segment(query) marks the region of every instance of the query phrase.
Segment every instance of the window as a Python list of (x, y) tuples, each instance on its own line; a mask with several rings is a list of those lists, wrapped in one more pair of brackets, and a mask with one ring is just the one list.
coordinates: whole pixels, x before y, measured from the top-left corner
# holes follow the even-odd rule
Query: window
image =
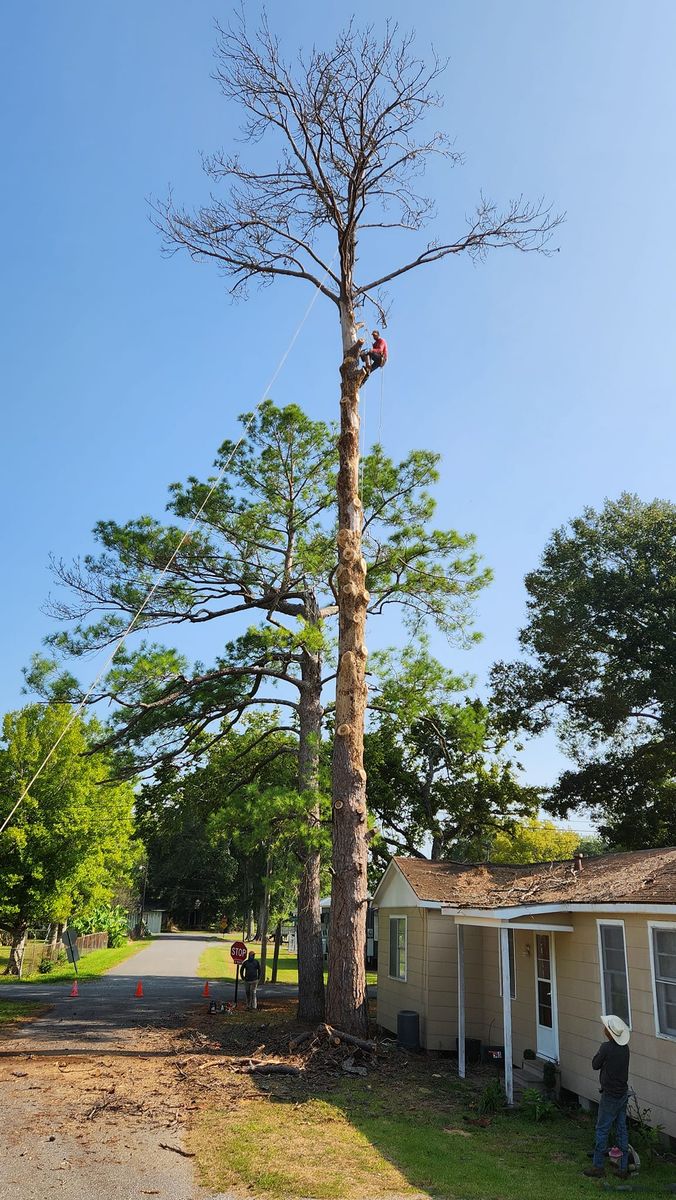
[(620, 1017), (631, 1027), (629, 995), (629, 985), (626, 958), (624, 927), (623, 922), (598, 923), (599, 935), (602, 1002), (603, 1013), (614, 1014)]
[(407, 935), (406, 917), (390, 917), (389, 928), (390, 935), (389, 946), (389, 977), (406, 982)]
[(656, 1019), (658, 1033), (670, 1037), (676, 1037), (676, 926), (661, 926), (653, 925), (651, 929), (652, 939), (652, 961), (655, 987)]
[[(510, 995), (512, 999), (516, 998), (515, 954), (514, 947), (514, 929), (508, 929), (509, 976), (510, 978)], [(498, 930), (499, 964), (500, 978), (499, 976), (500, 995), (502, 995), (502, 951), (501, 930)]]

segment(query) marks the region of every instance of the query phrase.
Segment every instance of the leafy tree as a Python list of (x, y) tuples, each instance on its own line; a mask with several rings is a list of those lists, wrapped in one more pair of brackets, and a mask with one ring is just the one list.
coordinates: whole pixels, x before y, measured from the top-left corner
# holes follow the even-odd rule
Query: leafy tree
[(137, 823), (146, 849), (148, 862), (145, 886), (146, 895), (167, 911), (179, 925), (190, 926), (198, 911), (200, 923), (211, 925), (233, 906), (236, 893), (234, 882), (237, 872), (237, 865), (231, 854), (231, 839), (221, 831), (213, 829), (210, 816), (206, 815), (199, 785), (199, 774), (184, 776), (166, 767), (156, 782), (143, 786), (137, 799)]
[[(51, 604), (54, 615), (73, 622), (73, 628), (50, 638), (53, 648), (77, 655), (113, 642), (137, 611), (157, 571), (169, 566), (138, 620), (139, 631), (226, 620), (230, 637), (213, 665), (193, 667), (172, 650), (146, 642), (133, 652), (127, 643), (93, 701), (104, 699), (116, 705), (112, 730), (102, 744), (126, 757), (130, 774), (198, 760), (223, 741), (248, 712), (265, 711), (276, 714), (238, 747), (239, 773), (231, 785), (234, 792), (291, 753), (287, 735), (297, 739), (296, 791), (305, 798), (306, 824), (304, 863), (299, 892), (299, 1014), (308, 1021), (320, 1018), (324, 1004), (320, 914), (320, 748), (325, 715), (332, 708), (323, 691), (335, 678), (332, 631), (336, 615), (333, 490), (336, 455), (334, 431), (324, 423), (311, 421), (294, 405), (279, 410), (269, 401), (256, 413), (242, 417), (246, 433), (241, 445), (223, 444), (217, 462), (218, 480), (172, 485), (169, 508), (179, 522), (197, 517), (197, 529), (185, 540), (181, 524), (165, 525), (147, 516), (127, 523), (101, 522), (94, 531), (104, 551), (71, 565), (57, 562), (55, 571), (67, 594)], [(416, 450), (396, 465), (377, 446), (363, 461), (364, 547), (369, 559), (370, 610), (378, 614), (396, 605), (415, 636), (431, 620), (452, 640), (471, 641), (471, 602), (490, 576), (481, 566), (472, 537), (431, 527), (436, 504), (429, 490), (438, 477), (438, 455)], [(27, 676), (30, 685), (61, 697), (77, 698), (77, 684), (67, 672), (51, 680), (52, 660), (41, 658)], [(230, 626), (250, 614), (263, 619), (233, 639)]]
[(378, 686), (372, 709), (376, 715), (365, 739), (369, 807), (380, 823), (381, 835), (374, 843), (374, 852), (380, 859), (388, 858), (392, 851), (435, 859), (465, 857), (468, 843), (475, 847), (491, 839), (494, 832), (537, 809), (539, 797), (537, 789), (519, 784), (514, 763), (506, 754), (506, 740), (497, 734), (487, 708), (479, 700), (452, 701), (453, 693), (464, 689), (467, 681), (452, 675), (430, 656), (424, 643), (397, 656), (381, 656)]
[(40, 921), (64, 922), (76, 906), (82, 911), (110, 898), (117, 883), (134, 864), (131, 846), (133, 793), (130, 783), (107, 784), (110, 764), (103, 757), (88, 755), (93, 729), (78, 718), (66, 729), (72, 713), (68, 707), (31, 705), (6, 716), (3, 723), (3, 743), (0, 747), (0, 815), (6, 816), (44, 758), (60, 740), (45, 767), (0, 838), (0, 913), (12, 930), (12, 945), (6, 974), (18, 974), (29, 923)]
[(362, 263), (378, 253), (378, 233), (384, 229), (418, 234), (434, 216), (433, 201), (417, 192), (417, 183), (430, 156), (445, 156), (451, 166), (463, 161), (442, 134), (428, 132), (427, 117), (441, 102), (435, 88), (443, 67), (434, 56), (430, 67), (412, 53), (412, 36), (399, 38), (396, 26), (386, 23), (380, 38), (372, 27), (360, 32), (351, 22), (328, 51), (316, 48), (292, 64), (285, 62), (278, 41), (264, 21), (257, 34), (250, 35), (243, 20), (233, 29), (219, 33), (216, 76), (224, 96), (245, 111), (244, 138), (251, 142), (272, 142), (267, 160), (258, 151), (253, 164), (221, 153), (205, 159), (205, 169), (218, 193), (193, 214), (169, 201), (155, 205), (156, 217), (169, 250), (184, 249), (194, 258), (216, 263), (230, 281), (233, 294), (242, 294), (251, 280), (264, 284), (280, 278), (303, 280), (334, 304), (340, 330), (340, 416), (336, 598), (339, 614), (333, 782), (333, 875), (328, 1004), (330, 1019), (341, 1027), (362, 1031), (366, 1023), (364, 956), (368, 832), (363, 745), (366, 698), (366, 614), (370, 599), (362, 546), (363, 511), (359, 487), (359, 391), (367, 375), (361, 365), (360, 310), (369, 301), (384, 322), (382, 287), (411, 271), (464, 252), (480, 259), (493, 247), (512, 246), (522, 251), (543, 250), (558, 220), (545, 208), (518, 200), (501, 211), (483, 199), (460, 237), (443, 237), (417, 245), (409, 257), (377, 266), (371, 277), (357, 279), (357, 243)]
[(527, 658), (521, 662), (496, 664), (493, 673), (495, 699), (508, 729), (522, 728), (534, 735), (553, 726), (577, 768), (564, 772), (550, 793), (546, 807), (559, 816), (584, 805), (604, 820), (599, 832), (614, 844), (631, 847), (670, 844), (676, 842), (676, 672), (676, 505), (665, 501), (642, 502), (637, 496), (624, 494), (616, 501), (607, 501), (600, 512), (591, 508), (552, 535), (539, 568), (526, 577), (529, 620), (519, 639)]
[(488, 857), (492, 863), (523, 863), (557, 861), (570, 859), (575, 851), (579, 848), (581, 839), (577, 833), (559, 828), (551, 821), (531, 817), (526, 821), (514, 823), (511, 829), (497, 831), (490, 840)]

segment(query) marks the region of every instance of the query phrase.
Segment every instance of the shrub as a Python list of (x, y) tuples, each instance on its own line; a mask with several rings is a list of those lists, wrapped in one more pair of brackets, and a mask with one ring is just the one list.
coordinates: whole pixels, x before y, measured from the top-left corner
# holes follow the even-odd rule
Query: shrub
[(536, 1122), (551, 1119), (556, 1111), (556, 1106), (536, 1088), (525, 1088), (522, 1094), (520, 1104), (521, 1111), (526, 1119)]
[(483, 1116), (495, 1114), (503, 1110), (506, 1106), (506, 1099), (500, 1079), (496, 1079), (485, 1086), (478, 1099), (477, 1106), (478, 1113)]
[(126, 944), (128, 930), (126, 910), (119, 905), (114, 907), (108, 906), (100, 906), (92, 911), (85, 917), (76, 918), (73, 922), (79, 934), (107, 932), (109, 946), (114, 948)]
[(651, 1110), (647, 1108), (641, 1108), (635, 1093), (631, 1095), (627, 1110), (627, 1115), (630, 1127), (630, 1139), (640, 1153), (644, 1155), (647, 1162), (652, 1164), (661, 1144), (662, 1124), (651, 1124)]
[(43, 956), (38, 965), (38, 972), (43, 975), (48, 974), (52, 971), (55, 964), (51, 958), (47, 956)]

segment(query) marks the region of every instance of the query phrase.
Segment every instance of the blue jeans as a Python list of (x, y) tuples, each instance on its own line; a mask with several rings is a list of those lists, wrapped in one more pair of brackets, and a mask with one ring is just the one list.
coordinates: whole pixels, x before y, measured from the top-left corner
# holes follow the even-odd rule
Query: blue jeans
[(602, 1093), (599, 1105), (596, 1128), (596, 1139), (593, 1157), (593, 1166), (603, 1168), (605, 1161), (605, 1152), (608, 1146), (610, 1130), (614, 1123), (616, 1142), (623, 1154), (618, 1168), (623, 1172), (627, 1172), (628, 1162), (628, 1137), (626, 1112), (629, 1094), (627, 1090), (623, 1096), (617, 1097)]

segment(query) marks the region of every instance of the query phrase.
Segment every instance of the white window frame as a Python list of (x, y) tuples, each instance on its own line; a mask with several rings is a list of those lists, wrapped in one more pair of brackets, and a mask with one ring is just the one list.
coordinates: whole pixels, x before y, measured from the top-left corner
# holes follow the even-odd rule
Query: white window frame
[[(510, 974), (510, 998), (513, 1000), (517, 998), (516, 959), (516, 953), (515, 930), (508, 927), (508, 936), (511, 943), (512, 952), (510, 966), (514, 967)], [(499, 988), (500, 997), (503, 993), (502, 984), (502, 959), (501, 936), (501, 929), (497, 929), (498, 943)]]
[(656, 1037), (672, 1042), (676, 1042), (676, 1035), (662, 1032), (659, 1026), (659, 1011), (657, 998), (656, 975), (656, 969), (654, 949), (653, 929), (676, 931), (676, 923), (672, 922), (664, 922), (650, 921), (647, 923), (649, 944), (651, 970), (653, 997), (653, 1007)]
[[(407, 983), (408, 951), (408, 919), (406, 915), (397, 913), (389, 915), (388, 928), (388, 978), (396, 982)], [(394, 920), (404, 922), (404, 972), (403, 976), (395, 975), (391, 975), (391, 922)]]
[(610, 919), (597, 919), (597, 931), (599, 962), (599, 979), (602, 1013), (607, 1015), (609, 1011), (606, 1004), (604, 969), (603, 945), (601, 931), (601, 926), (618, 926), (622, 928), (624, 952), (625, 974), (627, 989), (628, 1021), (628, 1028), (632, 1029), (631, 989), (628, 962), (625, 924), (624, 920)]

